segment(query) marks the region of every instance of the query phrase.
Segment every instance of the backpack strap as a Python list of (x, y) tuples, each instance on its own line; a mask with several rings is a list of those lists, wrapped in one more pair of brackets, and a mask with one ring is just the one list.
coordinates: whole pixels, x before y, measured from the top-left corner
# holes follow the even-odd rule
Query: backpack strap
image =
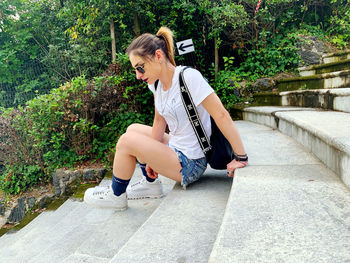
[(155, 90), (156, 92), (157, 89), (157, 85), (158, 87), (159, 80), (156, 80), (154, 84)]
[(179, 78), (180, 88), (180, 92), (183, 103), (190, 122), (194, 130), (198, 140), (203, 152), (205, 155), (210, 151), (212, 147), (211, 148), (210, 142), (199, 117), (198, 114), (197, 110), (190, 93), (185, 81), (183, 71), (190, 67), (185, 67), (185, 68), (181, 70)]

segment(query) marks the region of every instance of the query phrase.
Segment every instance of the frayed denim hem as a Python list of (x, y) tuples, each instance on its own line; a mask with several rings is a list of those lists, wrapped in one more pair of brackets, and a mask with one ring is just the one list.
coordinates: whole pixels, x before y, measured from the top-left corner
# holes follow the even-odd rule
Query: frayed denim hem
[(187, 186), (192, 183), (200, 179), (200, 178), (203, 174), (205, 171), (207, 166), (207, 162), (205, 157), (198, 159), (190, 159), (185, 156), (182, 152), (177, 150), (178, 149), (174, 149), (178, 156), (178, 158), (182, 168), (181, 168), (180, 172), (182, 176), (181, 185), (185, 191), (187, 187)]

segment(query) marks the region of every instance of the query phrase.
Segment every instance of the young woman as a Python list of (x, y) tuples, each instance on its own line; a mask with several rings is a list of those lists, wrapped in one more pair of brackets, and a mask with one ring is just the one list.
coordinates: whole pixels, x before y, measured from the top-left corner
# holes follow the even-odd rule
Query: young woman
[[(144, 34), (135, 39), (127, 49), (128, 56), (136, 74), (136, 78), (145, 81), (154, 95), (155, 107), (153, 127), (139, 124), (134, 124), (128, 127), (126, 133), (121, 136), (116, 146), (116, 152), (113, 165), (113, 178), (111, 187), (106, 188), (100, 187), (91, 188), (86, 191), (84, 199), (88, 204), (99, 207), (109, 207), (119, 210), (127, 209), (127, 199), (148, 198), (162, 197), (162, 186), (158, 178), (158, 173), (181, 183), (184, 187), (200, 178), (207, 167), (207, 163), (194, 131), (189, 121), (181, 98), (179, 84), (179, 74), (183, 67), (175, 65), (174, 56), (173, 35), (169, 28), (162, 27), (156, 35)], [(246, 154), (239, 134), (229, 114), (214, 91), (197, 70), (191, 68), (184, 70), (184, 77), (203, 125), (209, 138), (211, 134), (210, 115), (214, 120), (219, 128), (230, 143), (236, 154), (242, 157), (227, 164), (228, 175), (233, 176), (234, 169), (244, 167), (247, 163)], [(126, 189), (133, 174), (137, 160), (145, 177), (141, 182)], [(170, 134), (164, 133), (168, 124)], [(154, 83), (159, 80), (156, 89)]]

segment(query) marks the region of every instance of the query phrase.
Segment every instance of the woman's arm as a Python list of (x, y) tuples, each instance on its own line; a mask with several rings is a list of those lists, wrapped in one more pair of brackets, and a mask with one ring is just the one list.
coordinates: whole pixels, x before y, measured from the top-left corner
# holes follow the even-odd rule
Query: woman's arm
[[(154, 119), (152, 127), (152, 138), (153, 138), (163, 143), (168, 143), (166, 138), (164, 138), (165, 136), (166, 122), (164, 118), (159, 114), (156, 108), (154, 109), (155, 113)], [(153, 179), (155, 179), (158, 177), (158, 173), (152, 169), (149, 165), (146, 165), (146, 171), (149, 177)]]
[[(223, 106), (221, 101), (218, 96), (214, 92), (207, 97), (203, 100), (202, 104), (204, 107), (212, 117), (220, 130), (231, 145), (236, 155), (245, 155), (246, 153), (239, 133), (230, 115), (227, 110)], [(228, 176), (233, 177), (235, 169), (244, 167), (248, 162), (240, 162), (233, 159), (227, 166)]]
[(204, 107), (212, 117), (220, 130), (226, 138), (230, 143), (235, 153), (239, 155), (242, 155), (246, 154), (240, 135), (230, 115), (223, 105), (218, 96), (214, 92), (207, 97), (207, 98), (203, 100), (202, 104)]
[(161, 142), (165, 142), (164, 134), (165, 134), (166, 125), (167, 125), (165, 120), (158, 112), (155, 107), (155, 114), (152, 129), (152, 138), (153, 138)]

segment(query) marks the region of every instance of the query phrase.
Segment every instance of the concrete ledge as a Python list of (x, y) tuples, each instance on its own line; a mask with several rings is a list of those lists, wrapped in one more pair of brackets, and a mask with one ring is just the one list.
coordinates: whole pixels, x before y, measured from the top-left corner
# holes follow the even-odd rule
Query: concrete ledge
[[(29, 224), (18, 232), (11, 234), (6, 234), (0, 238), (0, 262), (12, 263), (25, 262), (31, 263), (44, 262), (108, 262), (148, 218), (165, 198), (155, 199), (129, 200), (129, 209), (122, 212), (116, 212), (112, 209), (98, 209), (87, 206), (84, 202), (80, 202), (69, 199), (56, 211), (48, 211), (41, 214)], [(175, 182), (161, 176), (165, 194), (172, 190)], [(134, 183), (142, 178), (141, 172), (137, 168), (130, 184)], [(101, 186), (110, 184), (112, 180), (105, 177), (100, 184)]]
[(327, 73), (339, 71), (346, 70), (350, 68), (350, 59), (347, 59), (335, 62), (316, 65), (305, 67), (298, 68), (299, 72), (301, 76), (311, 76), (313, 75)]
[(280, 95), (282, 99), (282, 106), (291, 106), (306, 107), (321, 108), (331, 110), (341, 111), (346, 112), (350, 112), (350, 88), (342, 88), (340, 89), (327, 89), (305, 90), (299, 90), (295, 91), (281, 92)]
[(350, 70), (339, 71), (310, 76), (283, 79), (275, 81), (277, 82), (278, 91), (281, 91), (313, 89), (320, 87), (324, 89), (337, 88), (342, 88), (346, 87), (350, 85)]
[(253, 262), (279, 263), (284, 262), (306, 262), (310, 263), (327, 262), (350, 262), (350, 193), (337, 177), (322, 165), (275, 165), (273, 166), (251, 166), (238, 170), (235, 176), (222, 225), (209, 260), (210, 263)]
[(275, 117), (275, 112), (280, 111), (307, 111), (312, 110), (314, 109), (309, 109), (297, 107), (285, 107), (267, 106), (263, 106), (261, 107), (253, 107), (245, 108), (243, 114), (243, 119), (249, 121), (264, 125), (277, 130), (278, 126), (279, 119)]
[(154, 263), (175, 262), (207, 262), (218, 232), (226, 206), (227, 200), (231, 186), (232, 179), (227, 177), (225, 172), (210, 172), (210, 169), (201, 180), (188, 187), (186, 191), (177, 183), (173, 189), (159, 207), (145, 223), (130, 239), (111, 261), (121, 263), (128, 262), (150, 262)]
[(244, 114), (246, 120), (254, 121), (261, 124), (265, 124), (270, 112), (270, 117), (275, 119), (275, 125), (280, 131), (296, 140), (318, 157), (323, 163), (338, 175), (350, 189), (350, 114), (346, 113), (317, 110), (315, 109), (300, 108), (294, 111), (293, 108), (275, 107), (261, 107), (260, 109), (256, 108), (246, 110), (248, 114)]
[[(250, 122), (236, 122), (250, 159), (248, 167), (236, 171), (225, 213), (218, 235), (209, 259), (209, 263), (254, 262), (278, 263), (283, 262), (306, 262), (310, 263), (327, 262), (350, 262), (350, 192), (336, 175), (328, 169), (316, 158), (294, 140), (278, 131)], [(256, 113), (261, 112), (276, 112), (277, 107), (264, 107), (260, 109), (254, 109)], [(283, 113), (293, 113), (288, 108)], [(297, 112), (304, 115), (304, 110)]]
[(346, 51), (337, 52), (328, 54), (322, 56), (322, 62), (325, 63), (330, 63), (339, 61), (347, 59), (350, 59), (350, 50), (346, 50)]
[(291, 136), (313, 153), (328, 167), (338, 175), (350, 189), (350, 114), (338, 112), (320, 111), (315, 111), (311, 112), (304, 112), (302, 115), (297, 112), (290, 113), (284, 112), (275, 113), (279, 120), (279, 130), (287, 135)]

